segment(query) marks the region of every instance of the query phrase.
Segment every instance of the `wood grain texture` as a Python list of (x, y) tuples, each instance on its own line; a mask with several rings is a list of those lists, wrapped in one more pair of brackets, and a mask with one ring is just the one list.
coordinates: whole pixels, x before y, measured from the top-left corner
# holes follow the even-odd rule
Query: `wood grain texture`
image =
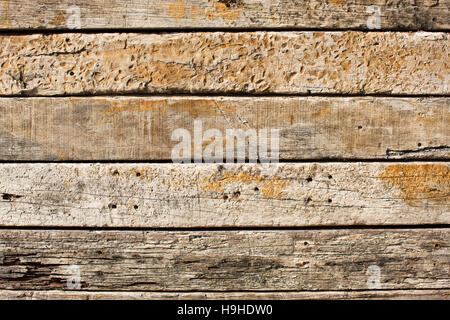
[(390, 230), (353, 230), (277, 231), (198, 231), (194, 232), (140, 231), (28, 230), (0, 230), (0, 290), (65, 290), (67, 283), (69, 266), (76, 265), (80, 270), (82, 290), (131, 291), (225, 291), (294, 290), (298, 291), (333, 290), (368, 290), (369, 266), (378, 266), (380, 271), (379, 289), (446, 289), (450, 288), (449, 269), (449, 229)]
[[(225, 142), (227, 129), (256, 130), (259, 139), (271, 150), (271, 130), (279, 130), (279, 156), (282, 160), (305, 159), (441, 159), (450, 157), (450, 98), (380, 98), (368, 97), (346, 98), (320, 97), (261, 98), (225, 97), (107, 97), (99, 98), (0, 98), (0, 160), (48, 161), (81, 160), (87, 161), (104, 160), (172, 160), (172, 151), (180, 140), (171, 138), (176, 129), (185, 128), (194, 138), (194, 121), (201, 121), (204, 136), (209, 129), (218, 129)], [(204, 137), (203, 150), (213, 142)], [(261, 129), (269, 129), (266, 136)]]
[(185, 227), (308, 226), (397, 225), (446, 224), (450, 223), (450, 176), (448, 163), (431, 163), (412, 162), (406, 163), (323, 163), (301, 164), (67, 164), (0, 164), (0, 226), (65, 226), (88, 227)]
[[(379, 6), (381, 20), (378, 29), (436, 30), (449, 29), (450, 16), (449, 11), (450, 4), (449, 0), (385, 1), (351, 0), (353, 1), (329, 0), (213, 0), (206, 1), (196, 0), (81, 0), (77, 1), (67, 0), (38, 0), (22, 1), (0, 0), (0, 29), (11, 30), (36, 29), (122, 29), (131, 28), (135, 29), (206, 28), (299, 28), (369, 29), (367, 21), (373, 13), (367, 10), (370, 5)], [(79, 11), (70, 9), (73, 5), (77, 6)], [(74, 22), (79, 12), (79, 24)]]
[(62, 95), (85, 94), (168, 93), (310, 94), (389, 94), (400, 95), (449, 94), (450, 69), (449, 64), (449, 35), (445, 33), (339, 32), (260, 32), (232, 33), (217, 32), (211, 33), (151, 34), (93, 34), (5, 35), (0, 37), (0, 95)]
[(380, 290), (346, 291), (319, 291), (315, 292), (311, 291), (297, 292), (196, 292), (147, 292), (101, 291), (97, 292), (93, 291), (76, 291), (50, 290), (46, 291), (32, 290), (28, 291), (22, 290), (0, 290), (0, 299), (5, 300), (162, 300), (266, 300), (305, 300), (318, 299), (322, 300), (327, 299), (343, 299), (347, 300), (358, 299), (370, 300), (377, 299), (389, 300), (393, 299), (398, 300), (446, 300), (450, 299), (450, 290), (445, 289), (417, 290)]

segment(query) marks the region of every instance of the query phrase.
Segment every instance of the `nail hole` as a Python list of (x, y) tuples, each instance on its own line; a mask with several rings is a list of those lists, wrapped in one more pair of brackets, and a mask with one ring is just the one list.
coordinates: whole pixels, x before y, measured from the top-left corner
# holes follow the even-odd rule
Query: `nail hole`
[(112, 209), (113, 209), (117, 208), (116, 204), (109, 204), (109, 208)]
[(259, 191), (259, 189), (260, 188), (256, 187), (255, 186), (254, 191), (258, 192), (256, 191)]
[(303, 246), (307, 246), (309, 244), (306, 240), (303, 244), (305, 245)]
[(69, 74), (72, 76), (74, 75), (74, 72), (72, 71), (71, 70)]
[(141, 175), (140, 171), (139, 173), (138, 171), (136, 174), (137, 177), (140, 177)]
[(440, 244), (439, 243), (435, 243), (434, 246), (434, 248), (439, 249), (440, 248)]
[(136, 205), (134, 205), (134, 209), (137, 210), (138, 208), (138, 206)]
[(66, 38), (65, 41), (67, 43), (71, 40), (68, 38)]
[(423, 145), (420, 143), (418, 143), (418, 147), (421, 147)]
[(103, 254), (103, 251), (99, 250), (98, 249), (97, 254)]
[(332, 199), (328, 199), (328, 203), (331, 203), (332, 201)]
[(331, 179), (334, 178), (330, 175), (328, 175), (328, 179)]
[(358, 127), (358, 129), (362, 129), (363, 128), (360, 124)]
[(225, 194), (223, 197), (224, 200), (227, 200), (228, 198), (227, 194), (226, 196)]
[(113, 175), (119, 175), (119, 172), (116, 170), (114, 170), (113, 173)]
[(310, 178), (309, 176), (306, 180), (307, 182), (311, 182), (312, 180), (311, 176)]

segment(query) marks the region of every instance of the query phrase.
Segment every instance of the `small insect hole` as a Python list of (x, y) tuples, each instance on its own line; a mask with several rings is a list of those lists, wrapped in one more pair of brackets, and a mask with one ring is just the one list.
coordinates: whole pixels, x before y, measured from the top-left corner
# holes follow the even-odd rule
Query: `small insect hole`
[(311, 182), (313, 179), (310, 177), (309, 176), (306, 180), (307, 182)]

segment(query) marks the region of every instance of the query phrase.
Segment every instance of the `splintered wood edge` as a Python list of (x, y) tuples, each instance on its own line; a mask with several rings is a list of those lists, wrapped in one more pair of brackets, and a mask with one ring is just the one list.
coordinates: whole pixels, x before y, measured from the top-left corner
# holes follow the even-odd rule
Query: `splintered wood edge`
[(76, 284), (78, 289), (92, 291), (260, 291), (292, 290), (299, 291), (319, 291), (435, 289), (445, 289), (449, 287), (448, 266), (449, 229), (441, 228), (427, 229), (416, 229), (288, 230), (242, 231), (162, 231), (18, 230), (0, 230), (0, 290), (66, 290)]
[(229, 300), (271, 300), (328, 299), (344, 299), (348, 300), (353, 299), (391, 299), (400, 300), (405, 299), (412, 300), (448, 300), (450, 297), (450, 290), (444, 289), (439, 290), (394, 290), (340, 291), (302, 292), (228, 292), (224, 293), (216, 292), (198, 292), (194, 293), (178, 292), (167, 293), (163, 292), (108, 292), (70, 291), (50, 290), (46, 291), (32, 290), (28, 291), (22, 290), (0, 290), (0, 299), (5, 300), (162, 300)]

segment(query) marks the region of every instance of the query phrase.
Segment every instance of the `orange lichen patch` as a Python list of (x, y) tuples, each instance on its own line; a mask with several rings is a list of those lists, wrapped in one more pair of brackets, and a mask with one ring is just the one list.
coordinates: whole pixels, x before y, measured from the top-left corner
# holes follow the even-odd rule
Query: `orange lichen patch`
[(49, 23), (53, 25), (61, 25), (65, 24), (66, 20), (64, 14), (62, 13), (60, 13), (56, 15)]
[(347, 1), (345, 0), (329, 0), (329, 2), (333, 4), (338, 6), (343, 4), (343, 3)]
[(378, 176), (385, 185), (398, 189), (402, 192), (399, 194), (406, 203), (412, 206), (418, 206), (421, 202), (428, 201), (436, 203), (450, 203), (450, 180), (449, 167), (445, 165), (435, 164), (424, 164), (420, 165), (393, 165), (386, 167), (385, 171)]
[(200, 184), (201, 188), (206, 191), (224, 192), (226, 186), (233, 183), (239, 184), (243, 184), (248, 185), (252, 183), (260, 187), (261, 194), (268, 199), (277, 199), (281, 198), (283, 194), (283, 190), (288, 183), (287, 181), (275, 176), (264, 177), (263, 175), (254, 176), (244, 173), (233, 174), (223, 174), (219, 180), (216, 176), (212, 176), (208, 178), (204, 178)]
[(216, 12), (222, 19), (227, 20), (235, 20), (240, 14), (240, 10), (238, 9), (233, 9), (226, 6), (226, 4), (222, 3), (215, 3), (214, 6), (214, 10), (215, 8)]
[(186, 5), (183, 1), (179, 0), (179, 1), (169, 4), (169, 7), (168, 12), (170, 17), (177, 20), (182, 19), (185, 15), (186, 9)]

